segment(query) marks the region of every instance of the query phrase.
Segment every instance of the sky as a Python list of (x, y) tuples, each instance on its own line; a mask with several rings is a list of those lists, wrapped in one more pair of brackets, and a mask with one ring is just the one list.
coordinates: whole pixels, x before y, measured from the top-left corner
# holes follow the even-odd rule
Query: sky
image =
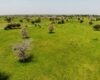
[(99, 15), (100, 13), (100, 0), (0, 0), (0, 15), (7, 15), (22, 14), (95, 14)]

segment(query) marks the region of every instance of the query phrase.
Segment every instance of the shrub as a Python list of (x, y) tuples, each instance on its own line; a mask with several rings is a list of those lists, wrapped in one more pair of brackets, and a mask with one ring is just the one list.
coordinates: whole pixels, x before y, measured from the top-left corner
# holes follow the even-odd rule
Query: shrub
[(64, 19), (62, 19), (61, 22), (63, 25), (65, 23)]
[(19, 61), (24, 62), (30, 57), (26, 54), (25, 49), (22, 48), (24, 47), (17, 47), (19, 48), (14, 48), (14, 51), (18, 50), (17, 51), (17, 56), (19, 59)]
[(83, 23), (85, 21), (81, 20), (80, 19), (80, 23)]
[(100, 25), (97, 25), (93, 26), (94, 30), (99, 31), (100, 29)]
[(35, 18), (35, 23), (40, 23), (41, 22), (41, 18), (39, 16), (36, 20)]
[(98, 17), (97, 16), (96, 21), (100, 21), (100, 17)]
[(22, 23), (24, 21), (22, 20), (18, 20)]
[(9, 24), (12, 20), (12, 18), (8, 17), (4, 20), (7, 21)]
[(23, 62), (29, 62), (31, 60), (32, 56), (28, 54), (27, 53), (28, 47), (29, 49), (29, 44), (26, 43), (28, 42), (24, 42), (24, 43), (16, 45), (13, 49), (14, 52), (18, 58), (18, 61)]
[(30, 16), (26, 16), (26, 18), (25, 18), (27, 22), (30, 22), (31, 18)]
[(21, 29), (21, 25), (18, 23), (19, 24), (13, 23), (15, 24), (9, 24), (4, 28), (5, 30), (16, 29)]
[(52, 16), (48, 19), (51, 21), (55, 21), (55, 17), (53, 16)]
[(39, 17), (36, 19), (31, 21), (31, 25), (32, 24), (36, 26), (39, 26), (41, 29), (41, 25), (38, 23), (41, 23), (41, 18)]
[(23, 28), (21, 32), (22, 38), (25, 39), (29, 38), (26, 28)]
[(35, 21), (31, 21), (32, 24), (35, 24)]
[(41, 28), (41, 25), (38, 23), (33, 24), (36, 26), (34, 27), (38, 27)]
[(94, 23), (91, 21), (88, 23), (91, 25)]
[(91, 18), (90, 20), (92, 21), (96, 21), (96, 18)]
[(54, 31), (54, 27), (52, 23), (49, 27), (49, 33), (53, 33)]
[(82, 19), (78, 17), (78, 20), (80, 20)]

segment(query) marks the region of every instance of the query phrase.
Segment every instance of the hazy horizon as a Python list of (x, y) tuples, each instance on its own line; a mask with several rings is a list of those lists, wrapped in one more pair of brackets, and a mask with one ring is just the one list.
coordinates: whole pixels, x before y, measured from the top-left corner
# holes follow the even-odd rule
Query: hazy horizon
[(41, 15), (45, 14), (56, 15), (56, 14), (58, 15), (65, 14), (63, 15), (78, 14), (84, 14), (82, 15), (86, 14), (95, 15), (100, 15), (100, 4), (99, 6), (100, 0), (83, 0), (85, 1), (79, 0), (58, 0), (60, 1), (56, 0), (0, 0), (0, 15), (19, 15), (23, 14), (21, 15), (28, 14), (33, 15), (33, 14), (37, 15), (36, 14), (38, 15), (43, 14)]

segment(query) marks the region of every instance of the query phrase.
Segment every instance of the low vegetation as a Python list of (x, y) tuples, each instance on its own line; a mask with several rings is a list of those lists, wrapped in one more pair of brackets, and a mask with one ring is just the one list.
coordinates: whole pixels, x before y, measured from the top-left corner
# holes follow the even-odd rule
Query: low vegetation
[[(65, 15), (61, 16), (12, 16), (4, 16), (0, 17), (0, 70), (2, 70), (0, 74), (0, 80), (100, 80), (100, 29), (100, 21), (98, 20), (90, 20), (90, 18), (96, 19), (98, 17), (99, 19), (99, 16), (88, 16), (84, 15), (84, 16), (79, 15), (73, 16), (68, 16)], [(16, 23), (20, 24), (21, 29), (16, 29), (15, 26)], [(58, 24), (59, 19), (60, 20), (64, 20), (63, 24)], [(35, 24), (40, 24), (42, 28), (36, 26)], [(81, 19), (83, 21), (81, 25), (80, 23)], [(8, 29), (6, 30), (5, 31), (5, 26)], [(91, 21), (93, 24), (89, 23)], [(9, 18), (10, 19), (12, 20), (10, 22)], [(15, 25), (13, 27), (12, 23), (13, 24)], [(11, 25), (8, 28), (7, 26)], [(37, 22), (33, 21), (37, 20)], [(4, 72), (6, 73), (2, 73), (2, 71)], [(54, 34), (49, 34), (52, 33)]]

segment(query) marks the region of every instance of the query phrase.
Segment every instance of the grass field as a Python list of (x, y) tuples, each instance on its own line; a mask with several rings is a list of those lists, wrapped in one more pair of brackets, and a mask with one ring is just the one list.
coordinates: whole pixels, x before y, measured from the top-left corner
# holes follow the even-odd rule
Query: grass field
[[(9, 80), (100, 80), (100, 32), (98, 31), (94, 31), (92, 27), (92, 26), (89, 25), (87, 20), (86, 19), (84, 23), (80, 23), (77, 21), (71, 21), (67, 22), (64, 24), (55, 24), (55, 33), (50, 34), (49, 32), (48, 34), (48, 27), (50, 22), (48, 20), (44, 19), (41, 25), (42, 25), (42, 28), (36, 27), (28, 23), (23, 23), (23, 25), (27, 24), (28, 26), (27, 28), (29, 36), (32, 38), (30, 38), (32, 41), (31, 48), (28, 52), (33, 55), (33, 59), (31, 62), (27, 63), (19, 63), (17, 60), (17, 59), (12, 50), (12, 46), (18, 43), (23, 41), (21, 37), (21, 31), (20, 29), (14, 30), (3, 30), (3, 29), (7, 23), (3, 22), (1, 18), (0, 20), (0, 71), (6, 72), (6, 73), (10, 75)], [(98, 22), (94, 21), (94, 24), (100, 23), (98, 20)]]

